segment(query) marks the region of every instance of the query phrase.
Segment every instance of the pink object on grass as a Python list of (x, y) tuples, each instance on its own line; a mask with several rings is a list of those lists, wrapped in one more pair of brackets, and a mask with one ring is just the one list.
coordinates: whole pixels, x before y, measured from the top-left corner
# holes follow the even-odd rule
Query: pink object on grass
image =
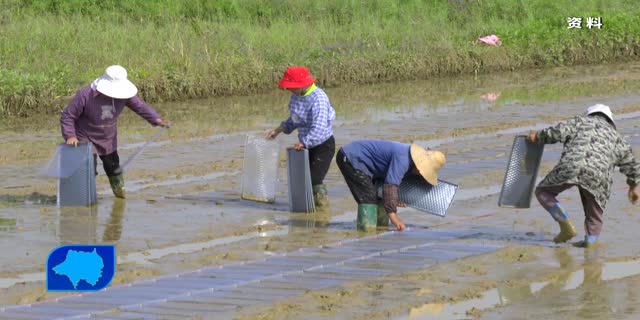
[(487, 101), (493, 102), (497, 100), (501, 93), (500, 92), (494, 93), (496, 92), (491, 92), (486, 94), (485, 94), (481, 96), (481, 98)]
[(497, 46), (501, 45), (501, 42), (499, 38), (494, 34), (495, 35), (491, 35), (483, 37), (478, 38), (478, 42), (479, 41), (486, 44), (491, 45)]

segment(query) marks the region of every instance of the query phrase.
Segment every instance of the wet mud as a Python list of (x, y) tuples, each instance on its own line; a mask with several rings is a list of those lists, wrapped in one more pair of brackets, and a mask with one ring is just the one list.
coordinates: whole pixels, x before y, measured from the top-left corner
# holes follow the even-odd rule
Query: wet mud
[[(640, 295), (638, 259), (640, 251), (634, 244), (634, 231), (640, 227), (638, 208), (627, 202), (624, 178), (616, 172), (612, 197), (606, 213), (601, 247), (586, 250), (551, 242), (558, 227), (534, 199), (530, 209), (498, 208), (498, 196), (514, 135), (540, 129), (583, 112), (590, 104), (608, 103), (618, 117), (618, 127), (634, 146), (640, 144), (639, 111), (638, 63), (621, 66), (602, 66), (552, 70), (433, 81), (327, 89), (339, 116), (334, 127), (337, 146), (359, 139), (385, 139), (416, 143), (445, 151), (448, 161), (439, 178), (459, 185), (458, 194), (445, 219), (410, 209), (401, 209), (399, 214), (410, 228), (436, 229), (446, 227), (471, 230), (474, 234), (461, 241), (470, 244), (501, 244), (507, 247), (493, 253), (457, 260), (421, 270), (375, 278), (365, 282), (353, 281), (328, 289), (305, 292), (289, 299), (232, 311), (227, 317), (241, 319), (526, 319), (536, 316), (551, 319), (573, 319), (632, 318), (640, 314), (636, 306)], [(172, 106), (158, 105), (175, 125), (137, 157), (125, 174), (128, 196), (125, 201), (114, 199), (100, 165), (97, 180), (98, 204), (91, 208), (70, 209), (56, 207), (56, 182), (37, 175), (60, 141), (57, 119), (32, 119), (40, 125), (22, 129), (17, 123), (6, 124), (0, 149), (0, 246), (5, 258), (0, 261), (0, 305), (22, 304), (56, 298), (64, 294), (44, 291), (44, 263), (49, 252), (59, 245), (70, 243), (112, 243), (117, 245), (118, 264), (114, 285), (211, 266), (260, 259), (274, 255), (366, 236), (355, 230), (356, 206), (335, 164), (331, 166), (326, 182), (332, 207), (326, 213), (294, 214), (288, 212), (285, 161), (281, 161), (275, 204), (240, 200), (244, 135), (257, 134), (277, 125), (286, 115), (287, 94), (279, 91), (269, 95), (191, 101)], [(120, 123), (120, 153), (123, 162), (157, 131), (128, 111)], [(579, 238), (585, 233), (581, 226), (582, 209), (576, 189), (559, 197), (578, 225)], [(551, 169), (560, 155), (561, 146), (547, 146), (539, 172), (541, 177)], [(567, 93), (578, 85), (593, 89), (591, 95)], [(282, 137), (283, 148), (296, 142), (295, 135)], [(500, 92), (495, 101), (486, 101), (485, 93)], [(548, 95), (548, 86), (557, 86), (556, 95)], [(604, 83), (609, 90), (600, 90)]]

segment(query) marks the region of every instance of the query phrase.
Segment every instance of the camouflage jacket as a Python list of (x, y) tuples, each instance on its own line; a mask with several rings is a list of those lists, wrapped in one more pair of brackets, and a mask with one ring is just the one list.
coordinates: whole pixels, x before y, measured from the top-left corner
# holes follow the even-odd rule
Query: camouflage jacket
[(547, 128), (538, 132), (537, 137), (540, 143), (549, 144), (560, 142), (564, 144), (562, 155), (558, 163), (539, 185), (548, 186), (566, 184), (575, 184), (589, 191), (595, 198), (600, 207), (604, 210), (610, 195), (613, 179), (612, 174), (615, 166), (619, 166), (620, 172), (627, 176), (627, 184), (634, 187), (640, 180), (640, 164), (634, 157), (631, 147), (612, 125), (600, 116), (580, 116), (560, 123), (554, 127)]

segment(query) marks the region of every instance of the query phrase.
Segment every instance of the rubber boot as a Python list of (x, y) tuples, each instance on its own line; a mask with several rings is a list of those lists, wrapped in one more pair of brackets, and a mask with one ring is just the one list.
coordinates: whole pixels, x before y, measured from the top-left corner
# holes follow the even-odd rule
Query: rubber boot
[(125, 197), (125, 185), (124, 181), (123, 174), (119, 174), (119, 175), (112, 176), (108, 176), (108, 177), (113, 193), (116, 197), (124, 199)]
[(577, 235), (576, 229), (575, 228), (571, 222), (569, 218), (566, 219), (558, 222), (560, 227), (560, 233), (552, 240), (556, 243), (562, 243), (566, 242), (572, 238)]
[(575, 247), (586, 248), (592, 247), (596, 245), (597, 244), (598, 236), (593, 236), (585, 235), (584, 240), (579, 241), (574, 244)]
[(389, 217), (387, 213), (385, 208), (384, 203), (381, 199), (378, 203), (377, 208), (377, 227), (388, 227), (389, 225)]
[(315, 185), (311, 188), (313, 188), (314, 200), (315, 206), (317, 211), (323, 211), (329, 208), (329, 203), (326, 186), (323, 184), (318, 184), (320, 185)]
[(377, 225), (377, 216), (378, 206), (375, 204), (359, 204), (358, 207), (357, 222), (357, 226), (358, 230), (365, 231), (371, 231), (376, 229)]

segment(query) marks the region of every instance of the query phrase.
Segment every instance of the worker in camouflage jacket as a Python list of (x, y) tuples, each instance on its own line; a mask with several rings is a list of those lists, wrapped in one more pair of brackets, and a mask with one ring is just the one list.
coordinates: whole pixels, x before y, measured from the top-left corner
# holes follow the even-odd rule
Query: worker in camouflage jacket
[(610, 195), (613, 181), (612, 176), (615, 165), (626, 176), (629, 187), (628, 196), (630, 201), (635, 204), (639, 196), (636, 186), (640, 180), (640, 164), (634, 157), (631, 147), (617, 131), (610, 107), (600, 104), (588, 108), (585, 116), (579, 116), (549, 128), (529, 134), (528, 140), (535, 143), (551, 144), (561, 142), (565, 145), (559, 162), (537, 187), (535, 193), (540, 203), (560, 225), (560, 232), (553, 240), (557, 243), (565, 242), (577, 235), (576, 230), (570, 221), (567, 213), (560, 205), (556, 198), (558, 194), (574, 186), (578, 187), (585, 215), (585, 238), (574, 245), (581, 247), (589, 247), (597, 241), (602, 229), (603, 221), (603, 213)]

